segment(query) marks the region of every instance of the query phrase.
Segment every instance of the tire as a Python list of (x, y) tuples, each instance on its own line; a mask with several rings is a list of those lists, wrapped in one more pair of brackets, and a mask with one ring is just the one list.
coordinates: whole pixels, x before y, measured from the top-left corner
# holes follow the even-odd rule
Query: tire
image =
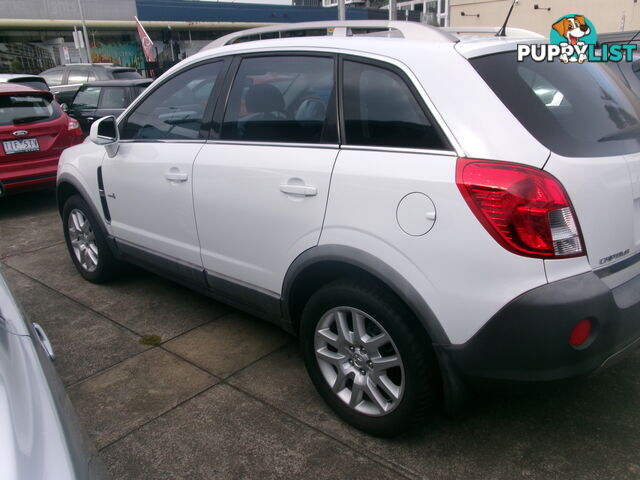
[(304, 309), (301, 321), (300, 339), (304, 360), (311, 379), (319, 393), (336, 414), (351, 425), (370, 434), (383, 437), (395, 436), (436, 410), (440, 410), (442, 402), (442, 385), (439, 369), (427, 333), (404, 304), (383, 286), (372, 283), (364, 284), (349, 280), (342, 280), (324, 286), (311, 297)]
[(93, 283), (105, 283), (115, 278), (120, 273), (122, 265), (114, 256), (101, 229), (97, 220), (83, 198), (78, 195), (73, 195), (65, 203), (62, 216), (65, 241), (72, 260), (76, 268), (82, 277)]

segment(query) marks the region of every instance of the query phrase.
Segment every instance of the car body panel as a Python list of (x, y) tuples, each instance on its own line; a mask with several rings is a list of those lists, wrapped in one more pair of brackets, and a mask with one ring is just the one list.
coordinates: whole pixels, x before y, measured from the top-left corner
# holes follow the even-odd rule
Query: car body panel
[(49, 358), (42, 347), (34, 330), (24, 320), (5, 282), (0, 274), (0, 439), (2, 446), (0, 450), (0, 477), (4, 480), (46, 480), (55, 472), (55, 478), (60, 480), (105, 479), (109, 477), (95, 450), (80, 425), (62, 384)]

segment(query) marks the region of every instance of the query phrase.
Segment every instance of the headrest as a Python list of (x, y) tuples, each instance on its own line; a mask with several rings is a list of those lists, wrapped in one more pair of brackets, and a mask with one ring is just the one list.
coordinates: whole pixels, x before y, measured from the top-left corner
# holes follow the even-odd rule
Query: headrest
[(283, 97), (279, 90), (274, 86), (270, 84), (261, 84), (250, 87), (246, 95), (245, 102), (246, 109), (250, 113), (264, 113), (276, 111), (284, 111), (285, 106)]

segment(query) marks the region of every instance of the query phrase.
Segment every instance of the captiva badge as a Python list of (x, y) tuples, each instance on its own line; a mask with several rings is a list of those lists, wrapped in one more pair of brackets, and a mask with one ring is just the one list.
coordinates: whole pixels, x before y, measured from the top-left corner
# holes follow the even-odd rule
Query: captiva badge
[(594, 24), (584, 15), (570, 14), (562, 17), (552, 24), (549, 44), (518, 44), (518, 61), (522, 63), (527, 57), (537, 62), (549, 62), (558, 59), (565, 63), (601, 62), (606, 61), (614, 62), (627, 61), (633, 61), (633, 53), (639, 47), (635, 44), (605, 44), (598, 48), (597, 41), (597, 33)]

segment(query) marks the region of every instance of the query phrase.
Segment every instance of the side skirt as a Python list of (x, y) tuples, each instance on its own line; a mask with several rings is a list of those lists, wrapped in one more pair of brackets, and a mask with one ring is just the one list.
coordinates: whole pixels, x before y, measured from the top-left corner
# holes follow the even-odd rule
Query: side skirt
[(281, 307), (281, 297), (275, 294), (221, 275), (214, 272), (209, 272), (201, 267), (181, 262), (176, 259), (169, 258), (155, 252), (115, 239), (110, 239), (115, 248), (114, 254), (121, 259), (150, 271), (244, 312), (275, 324), (289, 333), (293, 333), (292, 325), (283, 318)]

